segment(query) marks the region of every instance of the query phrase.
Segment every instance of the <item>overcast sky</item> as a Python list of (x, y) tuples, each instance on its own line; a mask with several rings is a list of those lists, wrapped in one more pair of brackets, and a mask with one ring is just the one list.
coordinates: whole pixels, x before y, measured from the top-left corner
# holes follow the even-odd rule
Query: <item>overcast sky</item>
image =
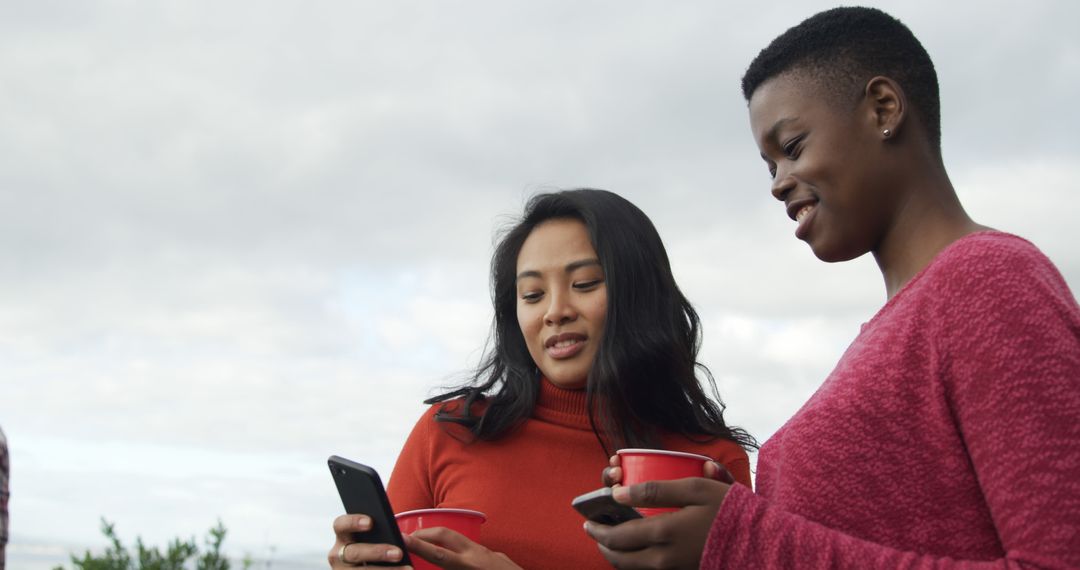
[[(871, 258), (830, 266), (815, 259), (769, 191), (768, 173), (750, 136), (738, 79), (753, 56), (780, 32), (830, 4), (819, 2), (547, 2), (499, 1), (173, 2), (25, 0), (0, 2), (0, 421), (12, 450), (11, 557), (28, 565), (35, 553), (101, 545), (98, 517), (115, 521), (121, 537), (161, 544), (170, 537), (200, 535), (221, 517), (231, 552), (319, 566), (333, 541), (329, 523), (342, 510), (324, 461), (333, 452), (373, 465), (386, 476), (427, 395), (476, 364), (490, 318), (486, 270), (496, 230), (536, 191), (585, 186), (616, 190), (649, 213), (667, 244), (678, 280), (705, 320), (704, 360), (716, 376), (730, 420), (765, 440), (819, 384), (864, 321), (884, 302), (884, 286)], [(935, 2), (874, 2), (908, 23), (935, 60), (941, 82), (944, 157), (968, 212), (980, 222), (1028, 237), (1057, 264), (1074, 290), (1080, 286), (1080, 244), (1073, 232), (1080, 193), (1080, 45), (1075, 2)]]

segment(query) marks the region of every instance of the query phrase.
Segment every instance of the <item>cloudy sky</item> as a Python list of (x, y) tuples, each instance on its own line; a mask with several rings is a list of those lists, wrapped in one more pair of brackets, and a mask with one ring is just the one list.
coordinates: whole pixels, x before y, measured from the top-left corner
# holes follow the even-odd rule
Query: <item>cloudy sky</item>
[[(486, 273), (495, 232), (534, 192), (585, 185), (619, 191), (652, 216), (667, 244), (677, 277), (705, 321), (704, 360), (715, 374), (731, 420), (764, 440), (800, 405), (884, 299), (884, 287), (871, 258), (826, 266), (793, 237), (794, 225), (768, 193), (768, 174), (750, 137), (738, 81), (749, 60), (778, 33), (829, 4), (818, 2), (570, 2), (477, 1), (175, 2), (25, 0), (0, 2), (0, 421), (12, 451), (11, 560), (27, 565), (70, 548), (100, 547), (99, 517), (115, 521), (121, 537), (159, 544), (174, 536), (201, 535), (219, 518), (228, 526), (231, 552), (319, 568), (333, 540), (329, 527), (340, 506), (324, 461), (333, 452), (367, 462), (386, 475), (426, 396), (476, 363), (490, 317)], [(941, 80), (945, 158), (960, 196), (976, 220), (1029, 237), (1056, 262), (1075, 291), (1080, 285), (1080, 243), (1069, 229), (1080, 193), (1080, 41), (1074, 29), (1080, 10), (1071, 1), (941, 2), (876, 2), (911, 26), (935, 60)]]

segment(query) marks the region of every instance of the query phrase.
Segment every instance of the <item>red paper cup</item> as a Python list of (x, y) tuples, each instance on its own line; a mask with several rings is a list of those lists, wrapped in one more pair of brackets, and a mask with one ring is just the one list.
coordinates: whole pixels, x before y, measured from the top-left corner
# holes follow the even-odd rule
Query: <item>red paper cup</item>
[[(480, 542), (481, 525), (486, 521), (486, 515), (479, 511), (463, 509), (436, 508), (415, 510), (400, 513), (395, 516), (400, 532), (404, 535), (409, 535), (420, 529), (438, 527), (445, 527), (460, 533), (475, 542)], [(432, 564), (415, 555), (410, 555), (415, 570), (438, 570), (439, 567)]]
[[(628, 486), (654, 480), (670, 480), (691, 477), (703, 477), (704, 462), (713, 460), (707, 456), (689, 453), (648, 449), (623, 449), (616, 451), (620, 458), (623, 473), (622, 484)], [(645, 517), (679, 510), (674, 508), (636, 508)]]

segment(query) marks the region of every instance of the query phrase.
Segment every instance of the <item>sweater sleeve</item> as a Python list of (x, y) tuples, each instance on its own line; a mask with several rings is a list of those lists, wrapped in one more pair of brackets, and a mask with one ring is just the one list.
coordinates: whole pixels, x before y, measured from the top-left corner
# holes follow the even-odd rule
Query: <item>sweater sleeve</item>
[(433, 418), (434, 408), (424, 413), (416, 424), (408, 437), (396, 462), (386, 490), (395, 513), (424, 508), (431, 508), (435, 506), (432, 470), (432, 431), (435, 423)]
[(769, 501), (735, 485), (728, 494), (713, 525), (703, 555), (702, 568), (908, 568), (913, 569), (1080, 568), (1080, 418), (1080, 310), (1057, 271), (1039, 252), (1012, 251), (960, 267), (937, 287), (939, 342), (935, 355), (949, 405), (974, 469), (1006, 556), (998, 560), (970, 561), (931, 557), (871, 543), (771, 506)]

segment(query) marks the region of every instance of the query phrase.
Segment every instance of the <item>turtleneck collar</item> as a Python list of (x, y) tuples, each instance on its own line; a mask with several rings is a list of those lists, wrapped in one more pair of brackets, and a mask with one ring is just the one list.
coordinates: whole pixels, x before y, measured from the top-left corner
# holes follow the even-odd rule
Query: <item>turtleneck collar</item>
[(586, 389), (565, 389), (557, 386), (542, 376), (539, 380), (540, 390), (533, 416), (540, 420), (582, 430), (592, 431), (589, 421), (586, 402)]

